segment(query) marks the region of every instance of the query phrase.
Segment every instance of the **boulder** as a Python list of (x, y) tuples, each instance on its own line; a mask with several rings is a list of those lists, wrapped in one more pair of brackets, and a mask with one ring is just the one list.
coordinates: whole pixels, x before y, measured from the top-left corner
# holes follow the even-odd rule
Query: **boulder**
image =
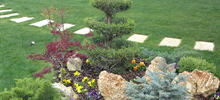
[(202, 96), (206, 98), (207, 97), (212, 94), (215, 93), (219, 86), (219, 79), (212, 74), (205, 71), (201, 71), (197, 69), (194, 70), (192, 71), (194, 72), (190, 72), (184, 71), (185, 72), (178, 74), (181, 75), (188, 75), (188, 80), (185, 82), (179, 83), (182, 85), (186, 85), (186, 89), (187, 88), (189, 93), (192, 95), (193, 95), (194, 99), (198, 99), (194, 97), (198, 97), (202, 95)]
[(125, 93), (124, 89), (127, 84), (126, 83), (127, 81), (119, 75), (114, 74), (110, 73), (109, 73), (106, 71), (102, 71), (99, 75), (98, 84), (99, 90), (101, 94), (104, 98), (106, 100), (132, 100), (130, 99), (123, 94)]
[(60, 83), (54, 83), (52, 84), (54, 88), (55, 88), (59, 91), (63, 93), (64, 93), (66, 98), (69, 99), (73, 98), (75, 100), (79, 100), (77, 99), (78, 97), (78, 96), (73, 90), (71, 86), (67, 87)]
[[(162, 57), (156, 57), (156, 58), (152, 60), (150, 65), (148, 67), (150, 71), (151, 69), (152, 73), (155, 69), (158, 73), (160, 70), (158, 69), (158, 65), (156, 64), (158, 64), (162, 65), (161, 64), (159, 61), (159, 60), (163, 62), (167, 65), (168, 65), (165, 60), (164, 61)], [(150, 77), (146, 76), (148, 75), (146, 74), (150, 72), (147, 70), (146, 69), (145, 76), (145, 77), (148, 83), (150, 83)], [(169, 71), (171, 72), (174, 68), (174, 66), (170, 68)]]
[(68, 70), (71, 71), (81, 71), (82, 64), (82, 60), (80, 58), (76, 57), (74, 58), (68, 58), (67, 67)]

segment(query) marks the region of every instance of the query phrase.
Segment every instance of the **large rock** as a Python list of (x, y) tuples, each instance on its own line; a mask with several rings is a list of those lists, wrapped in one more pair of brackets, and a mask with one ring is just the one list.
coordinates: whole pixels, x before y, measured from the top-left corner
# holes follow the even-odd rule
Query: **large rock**
[(74, 58), (68, 58), (67, 67), (68, 70), (71, 71), (81, 71), (82, 64), (82, 60), (80, 58), (76, 57)]
[(102, 71), (99, 75), (98, 84), (99, 90), (101, 94), (104, 98), (106, 100), (132, 100), (130, 99), (123, 94), (125, 93), (124, 89), (127, 84), (126, 83), (127, 81), (119, 75), (114, 75), (116, 74), (109, 73), (106, 71)]
[(212, 94), (215, 93), (219, 86), (219, 79), (212, 74), (205, 71), (201, 71), (197, 69), (196, 68), (193, 72), (189, 72), (185, 71), (182, 73), (179, 74), (182, 75), (188, 75), (188, 81), (180, 83), (180, 84), (185, 85), (186, 85), (187, 88), (189, 93), (194, 96), (194, 99), (198, 99), (195, 97), (198, 97), (202, 95), (202, 96), (207, 97)]
[(55, 88), (59, 91), (63, 93), (64, 93), (66, 98), (69, 99), (73, 98), (74, 100), (78, 100), (78, 95), (73, 91), (72, 87), (68, 86), (70, 87), (67, 87), (60, 83), (54, 83), (52, 84), (54, 88)]
[[(148, 66), (149, 70), (153, 71), (152, 72), (156, 70), (157, 72), (161, 71), (158, 69), (158, 65), (156, 64), (160, 64), (161, 66), (161, 63), (159, 62), (161, 61), (167, 65), (168, 65), (165, 60), (164, 61), (162, 57), (156, 57), (156, 58), (152, 60), (150, 65)], [(148, 83), (150, 83), (150, 77), (146, 75), (146, 74), (150, 72), (148, 71), (147, 69), (145, 73), (145, 77)], [(174, 68), (174, 66), (170, 68), (169, 71), (171, 72)], [(160, 61), (159, 61), (159, 60), (160, 60)]]

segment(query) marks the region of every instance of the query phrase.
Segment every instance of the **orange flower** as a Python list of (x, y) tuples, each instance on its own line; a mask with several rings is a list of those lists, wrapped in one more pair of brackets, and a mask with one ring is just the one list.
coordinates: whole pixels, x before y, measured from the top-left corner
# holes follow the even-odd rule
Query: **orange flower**
[(134, 63), (136, 62), (134, 58), (131, 62), (132, 64), (136, 64)]
[(139, 66), (140, 65), (141, 66), (145, 66), (144, 62), (140, 62)]
[(136, 72), (137, 68), (138, 67), (133, 67)]

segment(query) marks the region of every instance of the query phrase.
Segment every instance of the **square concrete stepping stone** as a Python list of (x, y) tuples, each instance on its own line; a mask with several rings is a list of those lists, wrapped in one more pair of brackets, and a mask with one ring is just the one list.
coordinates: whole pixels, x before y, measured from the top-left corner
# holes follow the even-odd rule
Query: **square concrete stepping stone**
[(74, 32), (76, 34), (80, 34), (84, 35), (89, 33), (91, 31), (89, 30), (94, 31), (92, 29), (86, 27), (84, 28), (83, 28)]
[(214, 51), (214, 43), (212, 42), (196, 41), (194, 48), (196, 50), (205, 50)]
[(6, 6), (2, 4), (1, 6), (0, 4), (0, 8)]
[(160, 42), (159, 46), (167, 46), (174, 47), (178, 47), (181, 42), (181, 39), (173, 38), (166, 37)]
[(30, 20), (35, 19), (32, 17), (20, 17), (22, 18), (18, 18), (10, 19), (10, 20), (15, 22), (18, 23), (24, 22)]
[(127, 39), (129, 41), (130, 41), (142, 43), (149, 37), (146, 35), (134, 34)]
[[(44, 26), (49, 24), (49, 20), (47, 19), (34, 23), (33, 23), (29, 25), (40, 27)], [(51, 20), (51, 22), (55, 22), (53, 21)]]
[(0, 14), (0, 18), (6, 18), (19, 15), (18, 13), (11, 13), (13, 14), (1, 15)]
[(7, 12), (9, 12), (13, 10), (11, 9), (7, 9), (5, 10), (0, 10), (0, 13)]
[(62, 24), (64, 25), (64, 30), (61, 26), (60, 31), (62, 31), (68, 29), (74, 26), (75, 26), (75, 25), (67, 23)]

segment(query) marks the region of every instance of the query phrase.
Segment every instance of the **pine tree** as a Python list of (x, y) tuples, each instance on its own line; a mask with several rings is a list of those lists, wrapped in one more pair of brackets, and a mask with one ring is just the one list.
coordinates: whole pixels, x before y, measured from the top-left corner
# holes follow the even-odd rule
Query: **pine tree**
[[(125, 89), (126, 93), (125, 95), (129, 97), (133, 100), (189, 100), (191, 96), (191, 95), (187, 93), (187, 88), (183, 85), (178, 84), (187, 80), (187, 76), (179, 75), (177, 76), (176, 71), (174, 68), (171, 72), (167, 71), (176, 64), (175, 63), (167, 65), (166, 65), (165, 61), (166, 62), (164, 58), (163, 57), (163, 61), (159, 60), (160, 64), (157, 64), (158, 68), (161, 71), (157, 72), (156, 70), (152, 72), (151, 70), (147, 69), (149, 72), (147, 75), (151, 78), (150, 83), (147, 82), (145, 78), (146, 77), (139, 78), (141, 77), (137, 77), (136, 81), (142, 83), (140, 84), (136, 84), (131, 81), (130, 81)], [(175, 77), (177, 77), (179, 78), (175, 78)]]

